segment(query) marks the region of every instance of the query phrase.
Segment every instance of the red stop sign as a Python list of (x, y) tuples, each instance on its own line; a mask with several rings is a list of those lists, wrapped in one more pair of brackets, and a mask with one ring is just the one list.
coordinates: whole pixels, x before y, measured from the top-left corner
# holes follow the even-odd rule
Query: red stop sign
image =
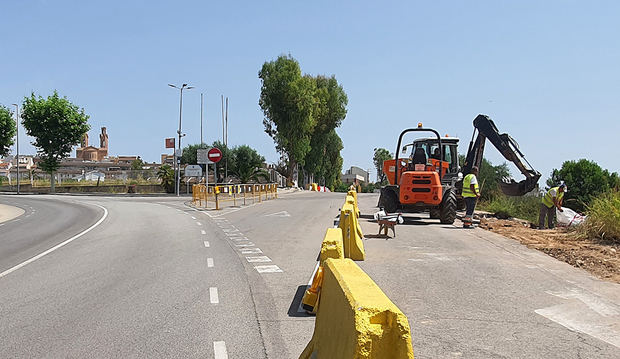
[(207, 154), (209, 160), (215, 163), (219, 162), (222, 158), (222, 151), (217, 148), (214, 147), (210, 149)]

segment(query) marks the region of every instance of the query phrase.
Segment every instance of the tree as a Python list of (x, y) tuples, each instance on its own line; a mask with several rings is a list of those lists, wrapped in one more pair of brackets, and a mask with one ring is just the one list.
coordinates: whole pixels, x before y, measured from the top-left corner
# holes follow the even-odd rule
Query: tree
[(170, 165), (164, 164), (159, 169), (157, 172), (157, 175), (161, 183), (161, 185), (167, 193), (173, 193), (175, 185), (175, 175), (173, 170)]
[(378, 182), (382, 184), (386, 184), (387, 177), (383, 171), (383, 163), (386, 161), (394, 158), (394, 155), (386, 149), (382, 148), (375, 148), (374, 151), (373, 162), (377, 171), (378, 177)]
[(279, 152), (285, 154), (288, 161), (290, 171), (286, 174), (288, 178), (292, 179), (293, 170), (299, 162), (303, 167), (305, 156), (310, 150), (310, 141), (316, 122), (313, 113), (315, 106), (315, 99), (316, 81), (308, 76), (302, 76), (300, 67), (298, 62), (290, 56), (281, 55), (275, 61), (265, 62), (258, 75), (262, 82), (259, 103), (265, 117), (263, 121), (266, 133), (273, 138)]
[[(314, 116), (316, 120), (316, 125), (312, 133), (310, 144), (311, 149), (306, 155), (304, 162), (304, 169), (315, 176), (315, 180), (325, 185), (330, 186), (336, 185), (332, 180), (326, 180), (340, 177), (341, 166), (333, 166), (329, 163), (327, 163), (329, 155), (327, 152), (339, 146), (337, 157), (342, 147), (342, 142), (334, 130), (335, 128), (339, 127), (346, 116), (347, 110), (348, 98), (342, 87), (333, 76), (329, 78), (320, 75), (313, 78), (316, 83)], [(334, 141), (337, 136), (339, 141)]]
[(14, 138), (16, 131), (16, 124), (13, 118), (13, 113), (7, 108), (1, 105), (0, 106), (0, 156), (6, 156), (9, 152), (9, 148), (14, 142), (13, 138)]
[(340, 176), (342, 171), (343, 159), (341, 155), (341, 151), (343, 148), (343, 144), (341, 139), (336, 132), (334, 128), (328, 133), (325, 148), (325, 154), (323, 162), (325, 185), (331, 188), (335, 188), (340, 181)]
[(546, 183), (549, 188), (557, 186), (563, 180), (567, 185), (569, 191), (565, 194), (564, 205), (582, 213), (595, 197), (613, 188), (618, 188), (620, 184), (618, 173), (611, 173), (607, 170), (603, 170), (596, 162), (583, 159), (578, 161), (565, 161), (560, 170), (553, 169), (550, 177)]
[(139, 156), (136, 160), (132, 161), (131, 165), (131, 169), (134, 170), (142, 170), (144, 165), (144, 162)]
[(181, 160), (181, 164), (197, 165), (197, 150), (200, 149), (205, 148), (209, 148), (208, 144), (195, 144), (189, 145), (183, 148), (182, 153)]
[(34, 137), (33, 145), (38, 148), (38, 153), (41, 159), (40, 165), (42, 169), (50, 174), (51, 193), (55, 192), (54, 174), (63, 158), (67, 157), (71, 151), (73, 146), (79, 144), (82, 137), (90, 128), (88, 121), (89, 116), (85, 114), (84, 110), (73, 104), (65, 97), (61, 98), (55, 90), (54, 93), (46, 99), (40, 96), (36, 97), (34, 93), (25, 98), (22, 106), (23, 110), (21, 116), (27, 135)]
[(262, 167), (265, 160), (257, 151), (246, 145), (241, 145), (233, 149), (232, 152), (234, 156), (235, 167), (232, 173), (237, 176), (242, 183), (247, 183), (251, 180), (257, 181), (261, 178), (268, 179), (269, 175)]

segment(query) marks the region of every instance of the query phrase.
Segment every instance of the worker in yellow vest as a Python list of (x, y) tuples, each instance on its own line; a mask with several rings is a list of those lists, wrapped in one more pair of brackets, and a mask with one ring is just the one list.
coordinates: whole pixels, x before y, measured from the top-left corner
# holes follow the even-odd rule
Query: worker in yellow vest
[(473, 166), (469, 174), (464, 177), (463, 184), (462, 195), (465, 201), (466, 207), (466, 213), (463, 219), (463, 228), (469, 228), (472, 224), (472, 220), (477, 200), (480, 196), (479, 187), (477, 179), (478, 171), (478, 166)]
[(540, 207), (539, 220), (539, 229), (545, 229), (545, 217), (547, 217), (547, 222), (549, 229), (554, 228), (555, 216), (555, 207), (561, 212), (563, 212), (562, 207), (563, 199), (564, 195), (567, 191), (567, 186), (563, 182), (560, 186), (554, 187), (548, 190), (546, 194), (542, 198)]

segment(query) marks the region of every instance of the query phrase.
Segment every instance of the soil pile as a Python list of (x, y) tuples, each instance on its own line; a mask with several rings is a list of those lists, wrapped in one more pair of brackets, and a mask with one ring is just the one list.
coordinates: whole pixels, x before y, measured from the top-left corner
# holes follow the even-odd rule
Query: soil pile
[(529, 222), (517, 219), (481, 218), (479, 227), (519, 241), (523, 244), (541, 251), (557, 259), (583, 269), (602, 279), (620, 283), (620, 245), (612, 242), (595, 239), (583, 239), (570, 229), (560, 228), (549, 230), (532, 229)]

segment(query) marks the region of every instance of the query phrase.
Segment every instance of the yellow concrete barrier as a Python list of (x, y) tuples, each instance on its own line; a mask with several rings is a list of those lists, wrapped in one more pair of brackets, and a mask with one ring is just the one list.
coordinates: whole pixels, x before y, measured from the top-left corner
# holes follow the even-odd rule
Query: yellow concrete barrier
[(394, 359), (405, 358), (414, 358), (409, 324), (405, 315), (396, 307), (367, 274), (349, 259), (327, 259), (324, 263), (323, 280), (321, 294), (321, 304), (318, 309), (313, 337), (302, 353), (300, 359), (318, 358), (323, 359), (330, 358), (347, 359), (360, 358), (369, 359), (390, 358)]
[(329, 258), (338, 259), (343, 259), (344, 257), (343, 239), (342, 234), (342, 228), (328, 228), (321, 246), (320, 257), (321, 266), (325, 260)]
[(302, 299), (302, 306), (305, 311), (312, 313), (316, 313), (318, 306), (322, 281), (323, 262), (328, 258), (339, 259), (344, 259), (344, 252), (342, 240), (341, 228), (328, 228), (321, 246), (320, 257), (320, 264), (313, 278), (310, 288), (307, 289)]
[(342, 208), (341, 210), (339, 226), (342, 230), (344, 252), (345, 258), (349, 258), (355, 260), (364, 260), (365, 256), (365, 253), (362, 239), (363, 235), (358, 219), (354, 204), (347, 202)]

